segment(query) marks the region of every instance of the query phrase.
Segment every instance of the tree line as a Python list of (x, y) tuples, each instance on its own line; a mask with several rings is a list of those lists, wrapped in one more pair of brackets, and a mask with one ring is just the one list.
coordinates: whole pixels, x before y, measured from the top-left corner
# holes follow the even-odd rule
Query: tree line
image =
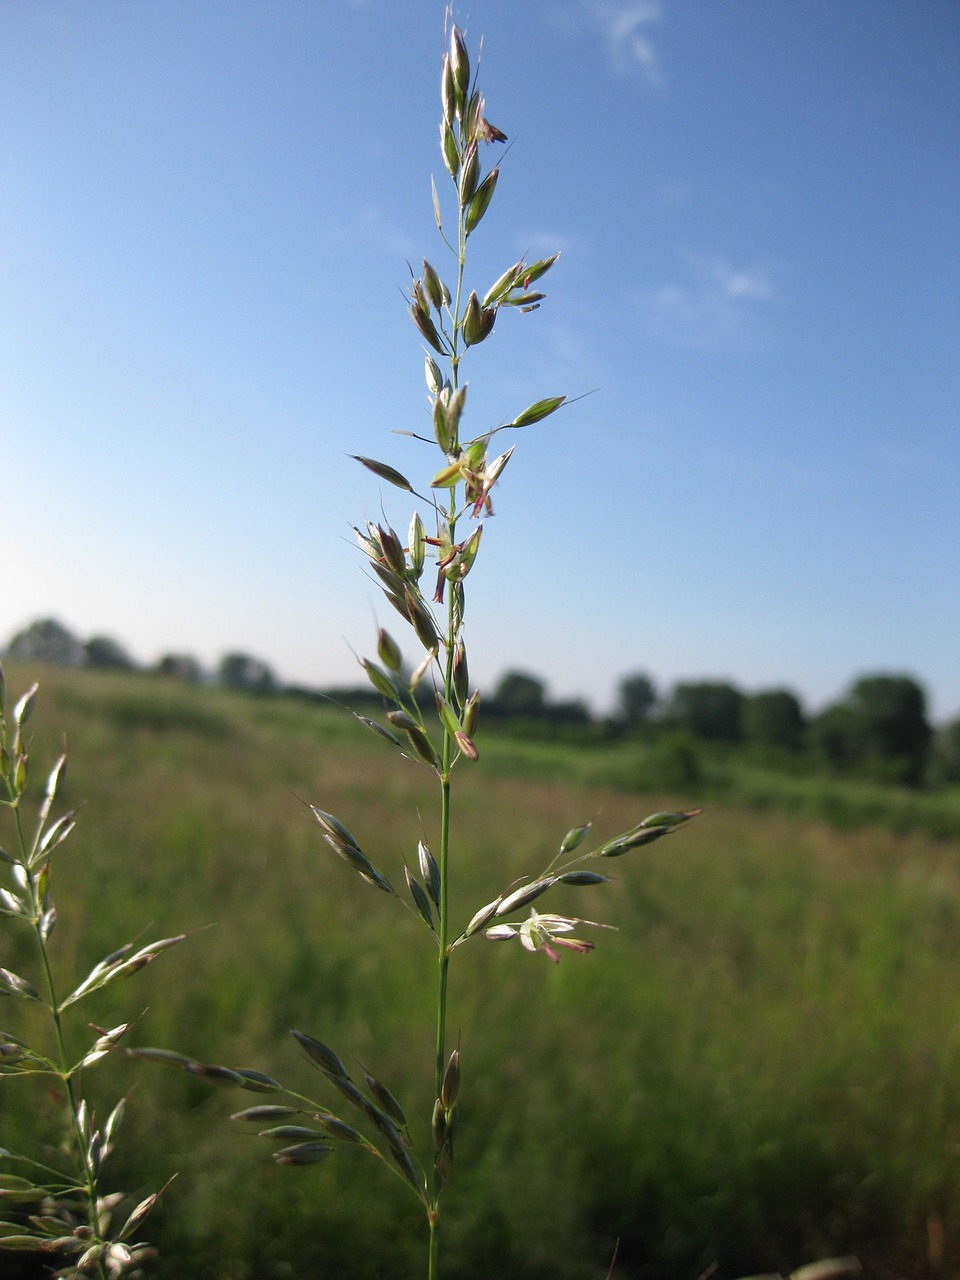
[[(545, 680), (526, 672), (508, 670), (483, 698), (483, 715), (518, 733), (561, 736), (586, 743), (635, 736), (653, 741), (664, 739), (747, 749), (783, 764), (804, 760), (827, 771), (908, 786), (960, 784), (960, 717), (935, 731), (929, 719), (923, 686), (909, 674), (883, 673), (858, 676), (839, 701), (810, 716), (792, 690), (780, 688), (747, 693), (728, 681), (680, 681), (662, 693), (648, 674), (640, 671), (620, 679), (613, 713), (597, 719), (583, 699), (551, 700)], [(312, 699), (330, 699), (353, 706), (378, 700), (370, 688), (320, 690), (282, 684), (267, 661), (236, 650), (224, 655), (211, 674), (190, 654), (166, 653), (147, 671), (189, 682), (211, 681), (246, 693), (282, 693)], [(83, 642), (54, 618), (36, 621), (13, 636), (3, 651), (8, 659), (103, 670), (141, 670), (121, 644), (109, 636), (98, 634)]]

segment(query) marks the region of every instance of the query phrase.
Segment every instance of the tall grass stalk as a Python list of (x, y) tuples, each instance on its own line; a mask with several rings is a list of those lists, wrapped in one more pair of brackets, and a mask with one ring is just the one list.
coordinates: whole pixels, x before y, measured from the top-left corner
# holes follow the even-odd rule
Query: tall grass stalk
[[(514, 879), (464, 923), (452, 920), (450, 887), (457, 869), (453, 843), (455, 770), (476, 763), (479, 695), (470, 689), (464, 621), (467, 579), (479, 560), (485, 518), (492, 513), (492, 491), (513, 456), (513, 445), (495, 455), (503, 434), (538, 425), (566, 405), (567, 395), (555, 394), (533, 401), (508, 421), (492, 423), (470, 436), (465, 432), (467, 387), (460, 369), (465, 357), (489, 338), (499, 320), (535, 313), (545, 297), (539, 285), (560, 256), (511, 263), (482, 294), (468, 282), (468, 248), (496, 195), (500, 167), (484, 167), (483, 156), (507, 138), (489, 119), (461, 30), (450, 21), (441, 71), (440, 155), (452, 190), (453, 221), (446, 221), (435, 182), (432, 210), (451, 267), (452, 288), (426, 257), (419, 275), (411, 271), (408, 313), (426, 347), (425, 371), (433, 437), (410, 436), (439, 449), (439, 468), (417, 485), (391, 465), (368, 456), (354, 455), (374, 476), (423, 504), (412, 512), (404, 538), (387, 523), (368, 521), (355, 531), (369, 570), (420, 649), (412, 671), (394, 637), (379, 627), (376, 657), (361, 659), (368, 680), (384, 701), (386, 725), (354, 713), (375, 735), (434, 776), (440, 793), (436, 857), (422, 828), (403, 866), (406, 893), (401, 893), (340, 819), (317, 805), (309, 807), (326, 843), (369, 884), (402, 904), (418, 918), (437, 956), (432, 1104), (428, 1143), (414, 1141), (404, 1109), (387, 1085), (364, 1069), (350, 1069), (329, 1045), (297, 1029), (292, 1035), (367, 1132), (363, 1134), (325, 1105), (285, 1089), (290, 1102), (265, 1104), (236, 1113), (238, 1122), (269, 1123), (261, 1135), (283, 1143), (274, 1153), (281, 1165), (308, 1166), (325, 1159), (338, 1145), (351, 1144), (371, 1154), (398, 1176), (422, 1205), (428, 1226), (427, 1276), (434, 1280), (440, 1275), (441, 1202), (453, 1169), (461, 1077), (461, 1052), (449, 1035), (449, 974), (454, 952), (478, 939), (514, 942), (557, 963), (563, 950), (584, 954), (595, 945), (576, 933), (601, 926), (584, 918), (539, 912), (530, 905), (558, 886), (597, 887), (608, 878), (584, 863), (616, 857), (675, 832), (695, 811), (657, 813), (601, 844), (588, 845), (589, 821), (565, 834), (551, 862), (536, 875), (518, 867)], [(229, 1084), (233, 1069), (207, 1067), (167, 1051), (141, 1050), (144, 1054), (193, 1071), (205, 1070)], [(264, 1089), (283, 1089), (279, 1082), (263, 1080)]]

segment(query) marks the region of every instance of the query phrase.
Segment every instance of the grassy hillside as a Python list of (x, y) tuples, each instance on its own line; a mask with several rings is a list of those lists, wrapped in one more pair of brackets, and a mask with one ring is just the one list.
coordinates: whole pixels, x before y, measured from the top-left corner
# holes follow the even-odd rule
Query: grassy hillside
[[(827, 1253), (858, 1252), (874, 1277), (930, 1277), (930, 1240), (944, 1237), (943, 1277), (960, 1267), (960, 842), (870, 824), (843, 831), (797, 814), (729, 809), (716, 794), (706, 814), (683, 832), (612, 864), (614, 884), (550, 897), (550, 908), (615, 923), (590, 957), (566, 956), (560, 965), (481, 939), (458, 951), (452, 975), (454, 1024), (462, 1036), (464, 1086), (457, 1163), (446, 1209), (450, 1280), (505, 1274), (555, 1280), (605, 1276), (618, 1238), (617, 1277), (695, 1278), (715, 1260), (723, 1277), (790, 1267)], [(411, 1113), (429, 1119), (434, 955), (418, 922), (335, 860), (298, 798), (336, 813), (396, 883), (420, 836), (417, 809), (434, 837), (432, 780), (341, 712), (280, 699), (255, 699), (138, 676), (7, 669), (15, 693), (38, 674), (42, 696), (31, 725), (35, 769), (53, 762), (65, 730), (70, 757), (66, 804), (83, 803), (79, 828), (58, 857), (56, 959), (76, 980), (124, 940), (196, 930), (188, 941), (129, 982), (106, 989), (83, 1013), (107, 1026), (147, 1007), (135, 1041), (270, 1072), (333, 1103), (286, 1033), (296, 1025), (382, 1077)], [(316, 1169), (281, 1169), (224, 1118), (252, 1099), (121, 1058), (99, 1072), (105, 1103), (133, 1088), (113, 1171), (118, 1185), (146, 1190), (179, 1173), (148, 1227), (162, 1250), (158, 1276), (245, 1280), (328, 1274), (358, 1280), (419, 1275), (424, 1239), (399, 1184), (347, 1150)], [(460, 771), (453, 895), (464, 921), (522, 871), (538, 871), (568, 828), (593, 817), (600, 835), (612, 835), (658, 807), (696, 804), (695, 790), (641, 795), (630, 747), (600, 756), (480, 736), (481, 764)], [(27, 1080), (0, 1082), (1, 1145), (15, 1147), (55, 1133), (56, 1116)], [(0, 919), (0, 962), (28, 976), (33, 960), (13, 920)], [(23, 1007), (8, 1001), (1, 1012), (10, 1031)]]

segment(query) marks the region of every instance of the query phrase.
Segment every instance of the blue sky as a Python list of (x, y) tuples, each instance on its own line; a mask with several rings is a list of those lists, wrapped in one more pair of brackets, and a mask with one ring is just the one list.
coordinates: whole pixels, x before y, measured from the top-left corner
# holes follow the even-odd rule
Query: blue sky
[[(544, 675), (552, 697), (581, 695), (605, 709), (622, 675), (644, 669), (664, 688), (680, 678), (729, 678), (746, 690), (790, 686), (815, 710), (864, 672), (911, 672), (925, 684), (937, 719), (960, 715), (960, 13), (951, 0), (474, 0), (455, 9), (473, 52), (483, 37), (481, 80), (489, 118), (510, 136), (495, 201), (471, 242), (471, 281), (482, 292), (513, 261), (563, 250), (537, 314), (500, 316), (495, 334), (465, 361), (470, 433), (498, 424), (541, 396), (595, 392), (523, 434), (502, 482), (467, 598), (471, 671), (487, 686), (508, 666)], [(406, 260), (449, 268), (431, 213), (430, 175), (445, 191), (437, 141), (444, 4), (423, 0), (0, 0), (0, 466), (5, 514), (0, 641), (36, 617), (55, 614), (80, 635), (113, 634), (142, 662), (185, 650), (211, 664), (235, 647), (268, 659), (282, 678), (316, 684), (356, 680), (379, 618), (401, 637), (401, 626), (364, 574), (350, 526), (382, 512), (405, 530), (411, 508), (346, 456), (372, 454), (423, 480), (436, 470), (433, 453), (392, 431), (428, 429), (421, 343), (405, 312)]]

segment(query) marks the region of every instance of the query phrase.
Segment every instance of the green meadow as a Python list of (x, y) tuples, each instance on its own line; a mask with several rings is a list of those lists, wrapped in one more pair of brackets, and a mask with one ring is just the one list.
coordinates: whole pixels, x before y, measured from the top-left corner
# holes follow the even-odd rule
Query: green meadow
[[(718, 765), (698, 787), (644, 790), (642, 748), (530, 744), (482, 732), (478, 765), (459, 764), (451, 888), (462, 923), (519, 873), (540, 871), (567, 830), (589, 819), (603, 839), (657, 810), (705, 805), (705, 814), (676, 834), (609, 864), (612, 885), (554, 890), (543, 908), (616, 925), (592, 932), (597, 951), (553, 964), (512, 944), (475, 939), (453, 954), (451, 1004), (464, 1068), (457, 1160), (445, 1203), (445, 1273), (450, 1279), (603, 1280), (611, 1266), (620, 1280), (695, 1280), (716, 1262), (718, 1278), (781, 1271), (834, 1254), (858, 1254), (869, 1277), (923, 1280), (960, 1274), (960, 837), (943, 814), (957, 811), (956, 797), (909, 800), (911, 821), (890, 819), (892, 796), (833, 784), (838, 821), (812, 799), (813, 781), (777, 784), (758, 769)], [(296, 1026), (373, 1072), (403, 1101), (419, 1146), (429, 1149), (435, 956), (421, 923), (334, 858), (302, 801), (336, 814), (396, 884), (422, 833), (436, 840), (433, 779), (341, 711), (281, 697), (257, 698), (140, 675), (10, 667), (6, 679), (14, 698), (36, 677), (42, 684), (31, 730), (31, 766), (40, 778), (66, 741), (70, 760), (62, 804), (81, 807), (78, 830), (56, 855), (54, 955), (66, 989), (123, 942), (189, 932), (187, 941), (78, 1009), (105, 1028), (143, 1013), (130, 1042), (179, 1050), (202, 1061), (255, 1068), (335, 1105), (288, 1032)], [(194, 1280), (397, 1279), (422, 1272), (425, 1243), (421, 1217), (402, 1183), (346, 1148), (317, 1168), (277, 1168), (267, 1145), (226, 1118), (259, 1099), (116, 1053), (87, 1081), (104, 1114), (124, 1092), (129, 1108), (104, 1180), (143, 1197), (176, 1174), (145, 1228), (161, 1252), (153, 1274)], [(59, 1141), (61, 1115), (30, 1079), (0, 1079), (0, 1144), (17, 1151)], [(18, 921), (0, 920), (0, 962), (29, 978), (34, 959)], [(6, 999), (2, 1026), (19, 1035), (29, 1005)]]

